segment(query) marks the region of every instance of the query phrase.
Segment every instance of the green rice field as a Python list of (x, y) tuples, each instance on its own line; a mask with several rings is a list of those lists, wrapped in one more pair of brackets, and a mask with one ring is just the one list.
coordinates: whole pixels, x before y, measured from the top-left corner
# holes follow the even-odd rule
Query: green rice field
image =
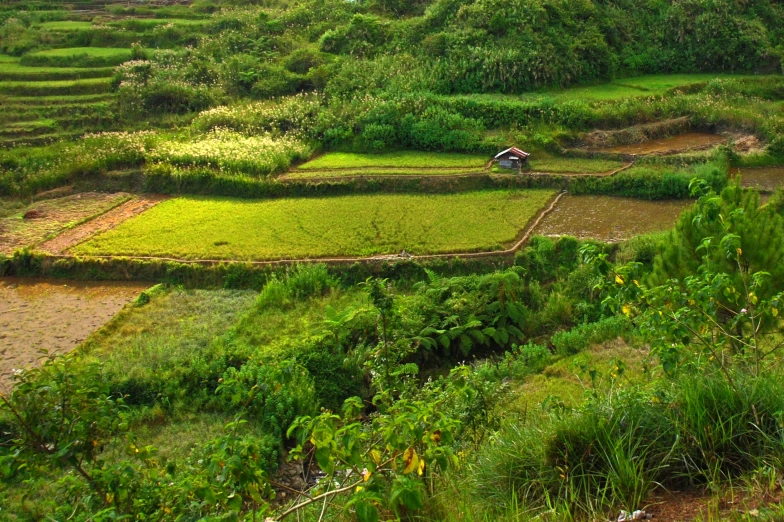
[(304, 170), (339, 169), (379, 168), (482, 168), (489, 160), (488, 156), (453, 153), (432, 153), (413, 151), (401, 151), (388, 153), (374, 154), (344, 153), (337, 152), (326, 154), (304, 164), (298, 168)]
[(35, 27), (47, 31), (64, 31), (62, 32), (90, 29), (93, 25), (91, 22), (66, 20), (67, 21), (52, 21), (35, 24)]
[(484, 174), (484, 170), (480, 167), (472, 168), (422, 168), (418, 169), (414, 168), (369, 168), (331, 169), (303, 170), (294, 170), (285, 175), (285, 179), (324, 179), (346, 177), (372, 177), (395, 176), (451, 176)]
[(544, 159), (529, 159), (529, 164), (530, 170), (538, 172), (559, 173), (576, 173), (595, 174), (609, 172), (622, 167), (623, 163), (617, 161), (573, 158), (546, 158)]
[(407, 251), (418, 254), (497, 250), (513, 242), (528, 223), (556, 192), (549, 190), (526, 190), (522, 191), (483, 191), (438, 195), (364, 195), (309, 199), (289, 199), (258, 201), (223, 198), (185, 197), (169, 200), (74, 249), (74, 253), (84, 255), (130, 255), (206, 259), (259, 260), (337, 256), (366, 256)]

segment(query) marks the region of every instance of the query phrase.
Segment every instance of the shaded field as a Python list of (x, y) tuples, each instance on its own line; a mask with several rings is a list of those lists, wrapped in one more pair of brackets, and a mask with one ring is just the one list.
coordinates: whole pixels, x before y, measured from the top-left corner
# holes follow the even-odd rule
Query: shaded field
[(389, 153), (375, 154), (343, 153), (329, 153), (306, 163), (300, 166), (299, 169), (306, 170), (337, 169), (378, 168), (482, 168), (490, 158), (480, 155), (449, 153), (432, 153), (412, 151), (402, 151)]
[(512, 242), (531, 219), (555, 193), (549, 190), (527, 190), (523, 191), (487, 191), (442, 195), (369, 195), (311, 199), (287, 199), (271, 201), (253, 201), (224, 198), (179, 198), (168, 201), (73, 249), (74, 253), (88, 255), (126, 255), (207, 259), (265, 260), (271, 259), (358, 256), (398, 253), (404, 250), (417, 254), (497, 250)]
[(112, 76), (114, 69), (110, 67), (92, 68), (46, 67), (34, 67), (26, 66), (13, 62), (0, 62), (0, 80), (16, 81), (63, 80), (68, 80), (98, 78), (104, 78)]
[(478, 99), (511, 99), (532, 102), (540, 101), (545, 99), (566, 100), (609, 101), (665, 94), (675, 89), (701, 85), (715, 79), (733, 79), (760, 78), (758, 76), (706, 73), (696, 73), (694, 74), (677, 74), (645, 75), (636, 77), (619, 79), (610, 82), (597, 85), (573, 87), (564, 89), (542, 91), (517, 95), (497, 94), (482, 94), (460, 95)]
[(52, 95), (59, 95), (98, 94), (110, 92), (111, 86), (110, 80), (106, 78), (91, 78), (93, 79), (75, 80), (47, 81), (8, 81), (0, 82), (0, 94), (4, 94), (34, 96), (38, 94), (43, 96)]
[(578, 196), (568, 195), (561, 200), (554, 210), (545, 217), (535, 231), (538, 234), (549, 236), (569, 235), (582, 239), (593, 239), (609, 242), (621, 241), (640, 234), (668, 229), (674, 226), (681, 213), (694, 203), (690, 200), (650, 201), (608, 196)]
[(130, 49), (93, 47), (77, 47), (73, 48), (64, 48), (41, 51), (24, 55), (20, 61), (21, 65), (32, 66), (86, 67), (101, 67), (118, 65), (130, 59), (131, 55)]
[(604, 173), (612, 171), (622, 167), (623, 163), (618, 161), (574, 158), (547, 158), (545, 159), (535, 159), (529, 160), (529, 164), (530, 170), (537, 172), (560, 173), (580, 173), (591, 174)]
[(128, 199), (128, 194), (111, 194), (91, 192), (54, 199), (40, 201), (15, 210), (12, 214), (0, 218), (0, 253), (10, 254), (18, 249), (35, 245), (91, 217), (104, 212)]
[(0, 368), (0, 389), (10, 385), (12, 370), (34, 366), (41, 356), (40, 350), (46, 349), (51, 353), (62, 353), (72, 350), (89, 335), (104, 324), (149, 285), (137, 282), (110, 283), (34, 280), (10, 278), (0, 278)]

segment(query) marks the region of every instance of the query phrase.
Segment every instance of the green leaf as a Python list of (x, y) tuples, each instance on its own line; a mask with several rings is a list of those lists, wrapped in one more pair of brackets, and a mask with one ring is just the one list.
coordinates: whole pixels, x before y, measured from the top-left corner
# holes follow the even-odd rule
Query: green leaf
[(327, 474), (331, 474), (333, 463), (331, 456), (330, 447), (321, 447), (316, 449), (315, 453), (315, 457), (318, 464), (321, 469)]
[(369, 502), (363, 501), (359, 501), (355, 506), (356, 516), (359, 522), (378, 522), (378, 512), (375, 506)]

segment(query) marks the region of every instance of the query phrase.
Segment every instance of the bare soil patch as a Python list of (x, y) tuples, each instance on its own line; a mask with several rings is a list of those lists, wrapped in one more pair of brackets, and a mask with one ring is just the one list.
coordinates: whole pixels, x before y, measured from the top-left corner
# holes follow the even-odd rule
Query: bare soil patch
[(62, 233), (56, 237), (42, 244), (39, 248), (48, 253), (60, 255), (64, 253), (69, 249), (85, 241), (94, 235), (112, 229), (124, 221), (149, 209), (167, 198), (164, 196), (150, 195), (135, 197), (97, 217)]
[(0, 217), (0, 254), (12, 254), (15, 250), (36, 245), (48, 238), (76, 225), (80, 222), (102, 213), (130, 197), (127, 193), (115, 193), (111, 194), (94, 192), (88, 192), (57, 198), (34, 202), (5, 217)]
[(0, 389), (7, 389), (11, 383), (14, 370), (35, 366), (42, 355), (41, 350), (46, 350), (50, 353), (65, 353), (75, 348), (90, 334), (102, 326), (149, 285), (138, 282), (87, 282), (10, 278), (0, 278)]

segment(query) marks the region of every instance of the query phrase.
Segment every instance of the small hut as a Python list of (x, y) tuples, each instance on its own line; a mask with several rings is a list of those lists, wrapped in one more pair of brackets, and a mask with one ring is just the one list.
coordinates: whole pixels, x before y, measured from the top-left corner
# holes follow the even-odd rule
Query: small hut
[(527, 160), (530, 154), (516, 147), (511, 147), (499, 153), (495, 156), (495, 160), (497, 161), (500, 168), (511, 169), (518, 170), (527, 163)]

